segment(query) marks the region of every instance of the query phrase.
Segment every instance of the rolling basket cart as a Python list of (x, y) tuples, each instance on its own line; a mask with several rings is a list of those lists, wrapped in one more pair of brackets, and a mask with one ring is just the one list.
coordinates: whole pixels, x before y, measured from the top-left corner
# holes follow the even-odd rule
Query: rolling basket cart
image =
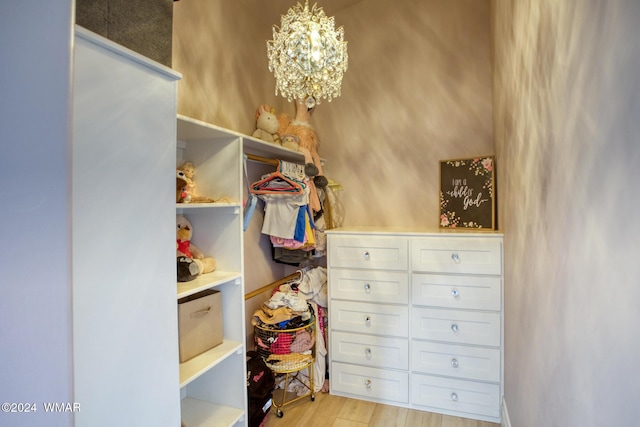
[[(276, 415), (281, 418), (284, 414), (281, 408), (288, 404), (292, 403), (309, 396), (311, 401), (315, 401), (314, 382), (314, 372), (316, 328), (316, 319), (313, 315), (305, 326), (289, 329), (272, 329), (262, 325), (255, 325), (254, 336), (256, 350), (277, 378), (285, 377), (282, 395), (279, 401), (274, 397), (273, 406), (276, 410)], [(287, 388), (296, 378), (309, 392), (287, 400)], [(306, 369), (308, 374), (308, 379), (303, 378), (300, 374)]]

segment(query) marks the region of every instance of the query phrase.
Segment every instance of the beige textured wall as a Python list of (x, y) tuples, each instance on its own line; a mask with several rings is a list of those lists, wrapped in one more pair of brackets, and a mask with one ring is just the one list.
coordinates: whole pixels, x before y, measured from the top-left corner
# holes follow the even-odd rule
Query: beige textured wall
[[(490, 42), (490, 9), (488, 1), (460, 0), (453, 2), (399, 0), (391, 7), (386, 0), (327, 0), (319, 2), (329, 16), (335, 16), (337, 25), (344, 26), (350, 56), (349, 69), (344, 77), (342, 97), (319, 105), (312, 119), (320, 139), (320, 155), (326, 159), (325, 174), (346, 188), (340, 196), (346, 210), (345, 225), (404, 225), (421, 228), (438, 226), (439, 202), (439, 160), (493, 153)], [(254, 111), (261, 102), (274, 105), (279, 112), (294, 113), (293, 106), (274, 94), (275, 82), (268, 69), (265, 40), (273, 38), (271, 28), (295, 1), (283, 0), (185, 0), (174, 3), (173, 67), (184, 75), (179, 85), (178, 113), (249, 134), (255, 129)], [(259, 232), (259, 213), (245, 235), (246, 290), (253, 290), (284, 274), (283, 266), (271, 263), (268, 241)], [(259, 176), (259, 166), (249, 164), (250, 179)]]
[(274, 80), (269, 72), (266, 54), (266, 40), (271, 38), (271, 25), (264, 21), (265, 14), (273, 15), (265, 1), (247, 0), (182, 0), (174, 3), (173, 40), (173, 68), (184, 75), (178, 86), (178, 113), (250, 135), (255, 129), (255, 111), (258, 105), (265, 103), (275, 105), (281, 112), (286, 106), (286, 100), (276, 98), (274, 94)]
[(496, 145), (501, 167), (498, 178), (501, 222), (505, 235), (505, 342), (506, 400), (512, 426), (523, 427), (557, 426), (566, 427), (635, 426), (639, 421), (640, 335), (640, 252), (638, 242), (640, 235), (638, 183), (640, 179), (640, 49), (638, 29), (640, 3), (629, 0), (600, 1), (496, 0), (494, 4), (495, 53), (494, 104)]
[(326, 174), (344, 185), (343, 201), (346, 209), (345, 225), (404, 225), (417, 228), (438, 227), (439, 203), (439, 160), (493, 154), (489, 5), (487, 1), (459, 0), (454, 2), (434, 0), (422, 1), (401, 0), (391, 3), (383, 0), (366, 0), (336, 14), (337, 23), (344, 26), (349, 50), (349, 69), (344, 77), (342, 97), (319, 106), (314, 116), (321, 142), (321, 155), (327, 158)]
[[(320, 139), (320, 155), (326, 159), (326, 175), (344, 185), (343, 201), (347, 212), (345, 225), (405, 225), (415, 227), (438, 227), (439, 160), (493, 154), (490, 42), (488, 1), (460, 0), (453, 2), (399, 0), (391, 8), (385, 0), (368, 0), (341, 7), (339, 1), (318, 2), (330, 16), (334, 10), (337, 24), (344, 26), (350, 56), (349, 69), (344, 76), (342, 98), (320, 104), (312, 118)], [(275, 105), (279, 111), (293, 113), (293, 107), (280, 97), (274, 95), (274, 80), (267, 68), (265, 40), (271, 39), (271, 25), (279, 22), (279, 14), (285, 13), (289, 2), (275, 1), (279, 9), (265, 6), (266, 2), (207, 0), (192, 0), (174, 3), (174, 67), (185, 76), (179, 87), (178, 111), (183, 114), (247, 133), (254, 131), (253, 112), (258, 104), (265, 102)]]

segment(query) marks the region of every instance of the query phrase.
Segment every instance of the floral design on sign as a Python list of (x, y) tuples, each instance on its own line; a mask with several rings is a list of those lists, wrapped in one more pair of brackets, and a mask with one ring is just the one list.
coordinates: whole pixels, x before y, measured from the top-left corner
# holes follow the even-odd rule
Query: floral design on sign
[(495, 228), (494, 205), (494, 159), (490, 156), (441, 161), (440, 215), (439, 222), (441, 228)]

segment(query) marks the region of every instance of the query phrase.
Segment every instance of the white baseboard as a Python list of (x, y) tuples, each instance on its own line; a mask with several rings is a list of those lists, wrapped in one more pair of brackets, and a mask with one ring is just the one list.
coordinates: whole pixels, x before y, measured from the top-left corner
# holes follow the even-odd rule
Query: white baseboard
[(506, 401), (503, 396), (502, 407), (502, 418), (501, 427), (511, 427), (511, 423), (509, 417), (507, 408)]

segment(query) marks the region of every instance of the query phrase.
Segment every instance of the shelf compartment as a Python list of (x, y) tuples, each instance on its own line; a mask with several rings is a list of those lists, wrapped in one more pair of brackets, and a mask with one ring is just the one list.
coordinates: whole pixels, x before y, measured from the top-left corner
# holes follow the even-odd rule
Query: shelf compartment
[(177, 132), (179, 143), (178, 148), (183, 141), (204, 141), (217, 139), (228, 140), (235, 138), (242, 138), (245, 152), (265, 157), (277, 158), (283, 160), (300, 163), (304, 162), (304, 155), (300, 152), (296, 151), (271, 143), (263, 141), (248, 135), (222, 128), (218, 126), (181, 115), (178, 115), (178, 121)]
[(243, 207), (244, 179), (242, 154), (246, 145), (260, 152), (273, 150), (302, 159), (302, 153), (287, 154), (288, 150), (259, 141), (252, 141), (251, 137), (194, 119), (177, 115), (176, 167), (186, 161), (192, 161), (196, 169), (196, 194), (216, 198), (227, 197), (225, 201), (210, 203), (175, 204), (176, 213), (185, 215), (191, 223), (194, 231), (191, 243), (216, 261), (217, 267), (215, 271), (196, 277), (193, 281), (177, 283), (176, 292), (177, 300), (208, 289), (219, 290), (222, 295), (222, 324), (224, 340), (221, 344), (179, 365), (179, 379), (182, 419), (189, 426), (228, 426), (246, 425), (246, 386), (245, 327), (243, 269)]
[(238, 341), (231, 341), (225, 340), (223, 343), (185, 362), (180, 364), (180, 387), (183, 388), (218, 364), (239, 351), (243, 352), (243, 344)]
[(178, 213), (185, 213), (180, 211), (186, 211), (198, 209), (219, 209), (224, 210), (229, 209), (234, 214), (239, 214), (240, 210), (241, 204), (240, 202), (216, 202), (212, 203), (176, 203), (176, 209)]
[(209, 123), (178, 114), (177, 117), (177, 137), (179, 141), (184, 140), (192, 140), (197, 141), (219, 139), (234, 139), (242, 136), (240, 133), (229, 130)]
[(192, 398), (187, 397), (181, 400), (181, 408), (182, 420), (190, 427), (227, 426), (235, 425), (244, 415), (244, 411), (239, 409), (215, 404)]
[[(226, 272), (242, 272), (242, 211), (239, 206), (224, 208), (208, 208), (180, 209), (177, 213), (185, 216), (191, 223), (193, 227), (193, 233), (191, 244), (197, 246), (205, 256), (213, 257), (216, 261), (217, 266), (215, 271)], [(204, 280), (199, 276), (196, 281)]]
[(282, 160), (298, 163), (304, 163), (304, 155), (300, 152), (285, 148), (275, 144), (262, 141), (251, 137), (243, 136), (243, 148), (245, 153), (268, 158), (276, 158)]
[(179, 299), (196, 293), (200, 291), (216, 287), (235, 280), (239, 283), (242, 276), (243, 275), (239, 272), (216, 271), (198, 276), (194, 280), (187, 282), (179, 282), (177, 285), (177, 299)]

